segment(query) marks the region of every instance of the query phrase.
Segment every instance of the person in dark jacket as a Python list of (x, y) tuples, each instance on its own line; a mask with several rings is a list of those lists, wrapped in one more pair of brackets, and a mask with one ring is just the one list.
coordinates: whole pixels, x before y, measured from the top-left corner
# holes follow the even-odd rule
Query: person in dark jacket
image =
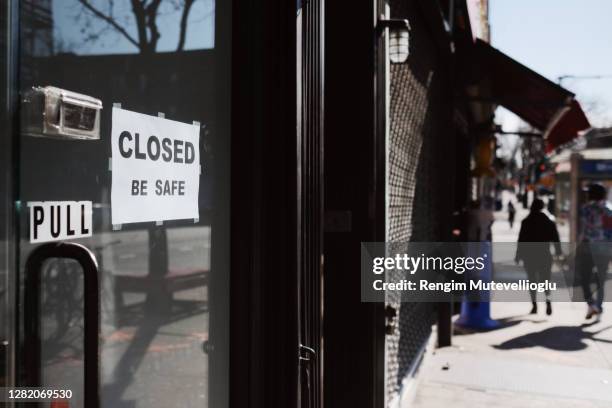
[(512, 202), (513, 201), (509, 201), (507, 207), (509, 224), (511, 230), (513, 227), (513, 226), (515, 218), (516, 210)]
[[(550, 244), (554, 242), (556, 254), (561, 257), (562, 253), (559, 241), (559, 235), (555, 224), (547, 215), (543, 213), (544, 203), (541, 199), (534, 199), (530, 209), (529, 215), (522, 221), (518, 241), (517, 251), (515, 259), (517, 264), (522, 260), (530, 282), (541, 283), (551, 279), (552, 257), (550, 249)], [(532, 305), (531, 314), (537, 314), (537, 291), (530, 291)], [(550, 291), (546, 291), (546, 315), (552, 314), (552, 308), (550, 300)]]

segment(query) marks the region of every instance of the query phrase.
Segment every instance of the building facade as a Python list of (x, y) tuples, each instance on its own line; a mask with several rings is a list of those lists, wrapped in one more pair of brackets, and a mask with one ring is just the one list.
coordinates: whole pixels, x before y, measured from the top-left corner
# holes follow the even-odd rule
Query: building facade
[[(451, 304), (416, 303), (390, 296), (385, 303), (365, 303), (360, 299), (360, 243), (458, 240), (453, 231), (473, 195), (472, 152), (482, 138), (491, 138), (493, 103), (512, 103), (501, 83), (512, 63), (473, 35), (471, 1), (377, 0), (366, 2), (283, 1), (158, 1), (106, 2), (73, 0), (23, 1), (3, 1), (0, 16), (1, 162), (0, 317), (3, 321), (0, 378), (5, 386), (42, 386), (72, 389), (71, 406), (104, 407), (395, 407), (411, 386), (427, 344), (449, 345)], [(489, 31), (484, 7), (478, 15), (480, 30)], [(438, 339), (431, 339), (433, 323), (438, 322)]]

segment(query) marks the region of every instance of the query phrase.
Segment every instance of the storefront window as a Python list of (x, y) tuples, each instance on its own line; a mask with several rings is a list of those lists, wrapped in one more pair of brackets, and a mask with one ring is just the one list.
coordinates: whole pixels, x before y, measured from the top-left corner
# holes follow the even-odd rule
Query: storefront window
[[(227, 177), (218, 164), (227, 160), (228, 135), (222, 134), (216, 88), (216, 71), (229, 68), (218, 57), (215, 0), (109, 2), (89, 0), (28, 0), (21, 3), (21, 95), (36, 87), (51, 86), (101, 100), (100, 139), (86, 140), (29, 133), (20, 135), (20, 229), (22, 233), (19, 251), (22, 268), (37, 244), (30, 243), (27, 234), (31, 221), (26, 203), (56, 201), (92, 201), (92, 236), (73, 240), (86, 246), (96, 257), (99, 267), (101, 330), (100, 361), (102, 407), (200, 407), (212, 405), (210, 381), (221, 382), (212, 366), (228, 363), (222, 347), (210, 346), (230, 322), (216, 323), (217, 333), (211, 328), (213, 320), (225, 319), (227, 308), (214, 300), (228, 298), (215, 284), (229, 278), (227, 263), (221, 258), (227, 243), (216, 237), (227, 237), (225, 217), (218, 215), (229, 207), (228, 197), (215, 193)], [(156, 117), (160, 111), (166, 119), (198, 126), (200, 169), (197, 218), (181, 219), (179, 207), (175, 219), (113, 225), (113, 175), (109, 166), (111, 158), (112, 105), (119, 103), (123, 109)], [(40, 310), (42, 337), (41, 369), (43, 386), (73, 389), (75, 406), (83, 406), (83, 360), (91, 356), (84, 355), (82, 329), (84, 324), (82, 270), (74, 262), (56, 258), (43, 263)], [(23, 116), (25, 122), (37, 119)], [(24, 129), (34, 123), (23, 123)]]

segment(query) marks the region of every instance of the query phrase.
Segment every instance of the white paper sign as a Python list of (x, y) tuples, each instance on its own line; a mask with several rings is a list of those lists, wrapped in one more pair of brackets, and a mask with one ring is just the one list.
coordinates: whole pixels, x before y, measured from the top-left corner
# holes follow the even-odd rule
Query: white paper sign
[(30, 237), (30, 243), (38, 243), (80, 238), (92, 236), (92, 201), (46, 201), (44, 202), (28, 202), (29, 211)]
[(200, 173), (199, 124), (188, 124), (154, 116), (146, 115), (113, 107), (111, 139), (112, 147), (112, 184), (111, 199), (112, 209), (111, 218), (112, 224), (118, 224), (199, 218), (198, 200)]

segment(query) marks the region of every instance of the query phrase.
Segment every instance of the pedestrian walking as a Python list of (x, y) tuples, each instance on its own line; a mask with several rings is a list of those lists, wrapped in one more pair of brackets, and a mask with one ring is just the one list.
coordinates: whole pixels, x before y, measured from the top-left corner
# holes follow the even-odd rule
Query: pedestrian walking
[[(588, 202), (582, 206), (580, 211), (579, 240), (576, 257), (577, 269), (581, 276), (581, 280), (584, 297), (588, 307), (586, 317), (588, 319), (603, 312), (604, 292), (604, 287), (610, 259), (609, 243), (612, 238), (611, 224), (612, 220), (612, 209), (606, 200), (607, 192), (604, 186), (600, 184), (591, 184), (588, 189)], [(593, 279), (595, 280), (596, 288), (594, 297), (591, 287)]]
[(513, 226), (515, 218), (516, 210), (512, 202), (513, 201), (509, 201), (507, 207), (509, 224), (511, 230), (513, 227)]
[[(562, 253), (561, 246), (559, 242), (559, 235), (555, 224), (547, 215), (543, 213), (544, 203), (541, 199), (536, 198), (532, 203), (529, 214), (521, 223), (515, 260), (517, 264), (522, 260), (530, 282), (543, 283), (551, 278), (552, 256), (550, 249), (550, 244), (554, 243), (556, 255), (561, 257)], [(537, 292), (533, 289), (530, 293), (532, 304), (531, 314), (537, 314)], [(552, 307), (550, 299), (550, 291), (546, 290), (545, 294), (546, 298), (546, 315), (552, 315)]]

